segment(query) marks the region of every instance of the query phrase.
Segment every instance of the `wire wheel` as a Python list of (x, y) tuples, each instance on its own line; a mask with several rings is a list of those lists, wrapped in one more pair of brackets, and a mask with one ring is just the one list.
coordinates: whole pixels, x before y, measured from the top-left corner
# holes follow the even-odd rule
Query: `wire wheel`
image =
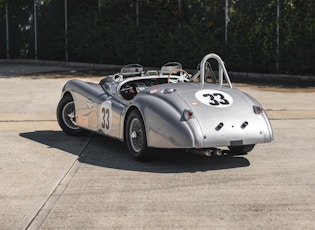
[(57, 119), (60, 126), (64, 132), (70, 135), (84, 135), (88, 133), (88, 131), (84, 129), (83, 129), (76, 124), (75, 110), (75, 104), (71, 95), (67, 94), (60, 100), (60, 101), (57, 108)]
[(143, 130), (139, 120), (137, 118), (133, 118), (135, 119), (132, 119), (129, 129), (129, 133), (130, 143), (132, 147), (135, 152), (140, 152), (142, 149), (143, 148), (144, 136)]
[(71, 129), (79, 129), (79, 128), (75, 123), (75, 109), (74, 102), (72, 101), (70, 102), (69, 102), (63, 107), (62, 112), (62, 118), (66, 126), (70, 128)]
[(136, 109), (129, 114), (126, 124), (126, 129), (125, 138), (128, 149), (131, 154), (136, 160), (143, 161), (148, 160), (147, 145), (146, 134), (145, 130), (144, 123), (140, 114)]

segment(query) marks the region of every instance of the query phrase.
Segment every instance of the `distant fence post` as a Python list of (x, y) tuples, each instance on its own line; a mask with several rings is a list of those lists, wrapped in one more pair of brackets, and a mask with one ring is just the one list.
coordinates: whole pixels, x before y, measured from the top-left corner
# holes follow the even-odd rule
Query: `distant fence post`
[(67, 20), (68, 22), (67, 17), (68, 17), (67, 12), (67, 0), (64, 1), (65, 15), (65, 58), (67, 63), (68, 61), (68, 24)]
[(11, 58), (10, 57), (9, 39), (9, 22), (8, 7), (8, 3), (7, 1), (5, 5), (6, 19), (6, 51), (7, 59)]
[(228, 0), (226, 0), (225, 3), (225, 44), (229, 43), (228, 42), (228, 31), (229, 15), (229, 4)]
[(280, 24), (279, 26), (280, 20), (280, 4), (279, 0), (277, 0), (277, 24), (276, 29), (277, 27), (276, 32), (277, 36), (276, 41), (277, 48), (276, 49), (276, 73), (280, 72), (279, 71), (279, 48), (280, 38), (279, 40), (280, 34)]
[(101, 18), (101, 14), (102, 16), (101, 9), (101, 0), (98, 0), (98, 10), (100, 20)]
[(37, 0), (34, 0), (34, 46), (35, 60), (37, 60), (37, 54), (38, 50), (37, 41)]
[(140, 2), (136, 1), (136, 26), (139, 27), (139, 3)]

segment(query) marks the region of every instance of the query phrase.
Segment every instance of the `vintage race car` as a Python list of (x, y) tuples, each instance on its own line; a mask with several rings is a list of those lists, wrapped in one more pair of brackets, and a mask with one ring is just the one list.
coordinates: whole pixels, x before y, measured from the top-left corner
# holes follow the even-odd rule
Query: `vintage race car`
[(228, 149), (235, 154), (241, 154), (251, 151), (256, 144), (269, 142), (273, 141), (273, 132), (267, 116), (261, 105), (252, 97), (232, 87), (231, 82), (223, 62), (217, 54), (208, 54), (202, 60), (196, 73), (192, 75), (182, 69), (181, 63), (171, 62), (166, 64), (159, 70), (145, 70), (140, 64), (133, 64), (123, 67), (120, 72), (104, 78), (98, 83), (86, 82), (79, 80), (69, 80), (62, 89), (62, 96), (57, 108), (57, 121), (64, 132), (70, 135), (82, 135), (88, 131), (92, 131), (118, 139), (126, 143), (129, 151), (136, 160), (146, 160), (150, 154), (150, 148), (183, 149), (209, 154), (220, 155), (222, 147)]

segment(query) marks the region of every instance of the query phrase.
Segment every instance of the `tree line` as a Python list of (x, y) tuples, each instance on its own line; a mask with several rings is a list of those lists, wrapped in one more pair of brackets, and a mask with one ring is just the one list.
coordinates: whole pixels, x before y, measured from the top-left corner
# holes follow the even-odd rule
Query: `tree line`
[(262, 1), (240, 0), (9, 0), (0, 0), (0, 59), (17, 59), (21, 58), (32, 59), (114, 64), (140, 63), (145, 66), (160, 66), (168, 61), (180, 61), (185, 68), (196, 68), (198, 63), (205, 54), (212, 52), (219, 54), (225, 62), (228, 69), (233, 71), (250, 72), (315, 75), (315, 48), (314, 44), (315, 32), (315, 0), (268, 0)]

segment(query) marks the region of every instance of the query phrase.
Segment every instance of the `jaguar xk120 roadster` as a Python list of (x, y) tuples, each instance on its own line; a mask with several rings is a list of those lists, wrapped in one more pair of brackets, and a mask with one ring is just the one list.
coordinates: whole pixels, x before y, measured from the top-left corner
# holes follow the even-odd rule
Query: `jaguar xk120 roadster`
[(176, 62), (167, 63), (158, 70), (145, 70), (140, 64), (133, 64), (123, 67), (120, 72), (106, 77), (98, 83), (86, 82), (79, 80), (69, 80), (63, 87), (61, 99), (57, 108), (57, 116), (58, 122), (63, 131), (70, 135), (81, 135), (89, 130), (118, 139), (125, 142), (131, 155), (138, 160), (144, 160), (148, 158), (151, 148), (182, 149), (203, 152), (207, 155), (212, 154), (219, 155), (222, 148), (229, 149), (230, 153), (241, 154), (251, 151), (256, 143), (265, 143), (273, 141), (273, 132), (267, 116), (261, 105), (251, 96), (233, 87), (223, 62), (217, 54), (208, 54), (201, 61), (197, 71), (193, 76), (183, 69), (180, 63)]

